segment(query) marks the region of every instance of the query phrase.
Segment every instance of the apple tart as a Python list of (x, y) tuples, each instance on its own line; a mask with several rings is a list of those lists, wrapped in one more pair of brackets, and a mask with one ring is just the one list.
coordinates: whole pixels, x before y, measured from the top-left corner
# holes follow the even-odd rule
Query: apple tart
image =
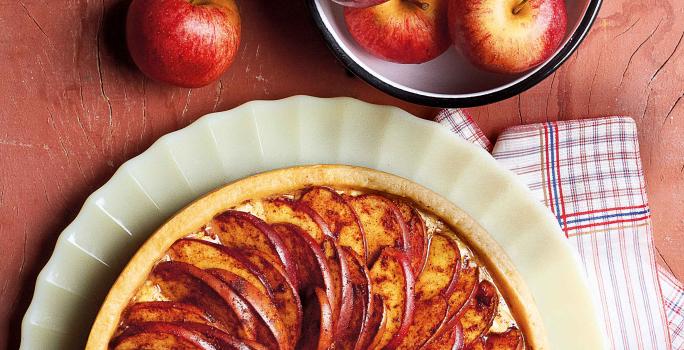
[(111, 289), (92, 328), (86, 349), (497, 349), (504, 350), (548, 348), (540, 320), (531, 297), (500, 247), (460, 209), (436, 194), (405, 179), (369, 169), (346, 166), (310, 166), (285, 169), (253, 176), (226, 186), (193, 203), (167, 222), (141, 247)]

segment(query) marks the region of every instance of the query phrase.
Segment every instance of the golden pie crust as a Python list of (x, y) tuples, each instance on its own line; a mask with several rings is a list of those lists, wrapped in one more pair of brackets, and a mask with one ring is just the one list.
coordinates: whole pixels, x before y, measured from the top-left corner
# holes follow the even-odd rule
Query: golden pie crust
[(515, 319), (516, 323), (523, 333), (527, 349), (549, 349), (548, 342), (540, 315), (530, 293), (510, 260), (503, 250), (490, 235), (461, 209), (436, 193), (401, 177), (366, 168), (342, 165), (315, 165), (288, 168), (262, 173), (230, 183), (208, 194), (184, 208), (164, 224), (144, 243), (121, 273), (108, 294), (95, 320), (86, 346), (87, 350), (106, 350), (110, 340), (119, 326), (121, 314), (128, 305), (155, 265), (166, 253), (172, 244), (212, 219), (217, 214), (237, 206), (246, 201), (265, 198), (277, 194), (289, 193), (309, 186), (324, 186), (382, 192), (407, 199), (419, 209), (436, 216), (452, 229), (458, 236), (478, 257), (478, 262), (483, 265), (491, 276)]

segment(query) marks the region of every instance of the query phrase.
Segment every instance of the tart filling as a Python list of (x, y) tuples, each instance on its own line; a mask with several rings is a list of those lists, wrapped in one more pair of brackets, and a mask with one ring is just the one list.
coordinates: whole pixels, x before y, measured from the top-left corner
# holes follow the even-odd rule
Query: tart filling
[(309, 186), (282, 194), (245, 201), (216, 215), (208, 222), (174, 242), (158, 261), (119, 317), (118, 326), (109, 343), (111, 349), (159, 348), (226, 349), (525, 349), (526, 340), (504, 297), (484, 263), (452, 229), (435, 215), (402, 198), (382, 192), (357, 190), (341, 187)]

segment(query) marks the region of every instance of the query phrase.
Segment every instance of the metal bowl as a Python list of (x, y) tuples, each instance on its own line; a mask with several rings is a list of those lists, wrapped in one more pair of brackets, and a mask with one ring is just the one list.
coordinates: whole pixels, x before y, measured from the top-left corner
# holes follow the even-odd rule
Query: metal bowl
[(309, 6), (316, 24), (320, 29), (327, 43), (339, 60), (352, 72), (373, 86), (391, 95), (410, 102), (435, 107), (464, 107), (482, 105), (499, 101), (518, 94), (532, 87), (554, 72), (574, 52), (585, 37), (597, 16), (602, 0), (566, 0), (567, 12), (567, 33), (563, 42), (553, 55), (540, 65), (526, 72), (515, 75), (509, 75), (486, 72), (475, 67), (452, 47), (446, 52), (434, 60), (421, 64), (398, 64), (382, 60), (371, 55), (356, 44), (347, 29), (343, 17), (343, 7), (329, 0), (308, 0)]

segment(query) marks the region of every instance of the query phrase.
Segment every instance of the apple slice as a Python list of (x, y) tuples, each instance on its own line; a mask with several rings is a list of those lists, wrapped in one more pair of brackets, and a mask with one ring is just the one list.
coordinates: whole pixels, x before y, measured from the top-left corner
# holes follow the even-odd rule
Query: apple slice
[(303, 327), (302, 335), (296, 348), (299, 350), (327, 350), (333, 344), (333, 319), (332, 310), (327, 298), (326, 292), (320, 288), (316, 288), (313, 295), (306, 301), (304, 316), (305, 323)]
[(435, 336), (429, 340), (425, 345), (420, 348), (422, 350), (432, 350), (455, 349), (463, 349), (464, 345), (464, 334), (460, 324), (456, 319), (454, 319), (447, 323), (441, 332), (435, 334)]
[(280, 349), (294, 349), (294, 340), (288, 340), (288, 332), (275, 306), (270, 298), (248, 282), (240, 277), (228, 271), (220, 269), (212, 269), (208, 271), (225, 283), (239, 295), (246, 300), (263, 322), (258, 324), (256, 331), (259, 340), (272, 337), (275, 343), (279, 345)]
[(251, 214), (233, 210), (229, 210), (214, 217), (211, 223), (212, 232), (217, 235), (222, 245), (229, 247), (241, 249), (254, 249), (262, 252), (274, 261), (279, 262), (291, 276), (295, 275), (295, 268), (290, 255), (284, 244), (278, 235), (274, 233), (270, 226), (262, 220)]
[(417, 300), (415, 304), (415, 309), (413, 321), (407, 332), (407, 335), (396, 349), (404, 349), (408, 350), (417, 349), (427, 341), (435, 332), (446, 317), (447, 307), (447, 300), (441, 295), (437, 295), (430, 300)]
[(415, 208), (402, 200), (395, 200), (394, 202), (399, 210), (402, 218), (407, 226), (409, 234), (408, 237), (408, 250), (414, 275), (418, 276), (423, 269), (426, 262), (428, 251), (429, 241), (424, 220)]
[(433, 236), (430, 241), (428, 254), (425, 266), (416, 281), (415, 290), (416, 299), (421, 300), (429, 300), (439, 295), (443, 295), (448, 296), (448, 290), (452, 284), (456, 284), (452, 281), (457, 281), (460, 269), (460, 252), (457, 243), (452, 239), (442, 234), (437, 233)]
[(353, 349), (358, 339), (368, 313), (368, 307), (371, 306), (371, 299), (372, 295), (369, 271), (358, 255), (350, 247), (340, 247), (339, 253), (340, 259), (348, 266), (349, 276), (350, 297), (348, 303), (342, 303), (341, 310), (342, 314), (346, 313), (344, 308), (348, 309), (347, 321), (343, 323), (343, 316), (340, 316), (340, 320), (335, 331), (336, 337), (336, 347), (340, 349)]
[(385, 316), (386, 310), (383, 304), (383, 298), (379, 295), (372, 295), (370, 299), (370, 303), (366, 308), (367, 312), (361, 327), (357, 341), (354, 348), (355, 350), (372, 349), (371, 343), (377, 338), (382, 338), (380, 335), (385, 331), (387, 323), (387, 319)]
[(322, 245), (322, 249), (325, 255), (329, 266), (333, 284), (333, 292), (337, 297), (338, 303), (333, 310), (333, 314), (337, 316), (335, 323), (344, 327), (348, 326), (352, 315), (353, 307), (353, 291), (352, 284), (348, 262), (342, 255), (343, 253), (340, 246), (335, 241), (332, 237), (326, 237)]
[(179, 302), (161, 301), (152, 301), (150, 302), (142, 302), (136, 303), (128, 307), (125, 313), (124, 322), (130, 324), (146, 322), (193, 322), (216, 326), (209, 316), (201, 309), (193, 305)]
[(325, 222), (341, 246), (350, 248), (366, 262), (366, 241), (365, 236), (358, 218), (351, 207), (345, 201), (342, 196), (330, 188), (316, 186), (305, 189), (299, 200), (307, 205), (319, 215)]
[(460, 313), (456, 317), (459, 321), (463, 330), (464, 344), (468, 344), (474, 341), (490, 328), (497, 310), (499, 302), (496, 288), (491, 282), (484, 280), (479, 283), (478, 287), (473, 296)]
[(466, 345), (465, 350), (485, 350), (485, 343), (482, 337), (478, 338), (467, 346)]
[[(382, 299), (378, 296), (373, 297), (370, 274), (364, 262), (350, 247), (342, 247), (340, 254), (341, 258), (345, 260), (349, 268), (352, 291), (352, 297), (351, 316), (350, 320), (346, 323), (339, 322), (336, 331), (336, 347), (340, 349), (349, 349), (360, 348), (366, 342), (370, 342), (371, 338), (369, 329), (377, 325), (372, 322), (380, 322), (382, 311)], [(373, 321), (372, 313), (377, 306), (378, 319)], [(379, 300), (376, 304), (375, 299)]]
[(383, 311), (377, 327), (377, 331), (372, 339), (371, 343), (368, 347), (368, 349), (375, 350), (379, 350), (383, 349), (382, 343), (385, 335), (388, 333), (388, 323), (390, 323), (389, 315), (386, 308), (383, 305)]
[(409, 260), (404, 252), (390, 247), (384, 249), (370, 271), (373, 293), (382, 296), (385, 313), (384, 317), (387, 321), (386, 329), (382, 334), (378, 333), (373, 343), (377, 343), (377, 349), (387, 348), (392, 349), (397, 347), (406, 335), (413, 318), (414, 310), (414, 289), (415, 283)]
[(298, 279), (301, 283), (297, 290), (307, 297), (311, 296), (316, 288), (323, 288), (325, 292), (333, 313), (333, 320), (337, 320), (338, 315), (334, 312), (339, 309), (339, 294), (335, 294), (334, 281), (325, 254), (319, 245), (305, 232), (300, 228), (292, 224), (286, 223), (278, 223), (271, 225), (275, 232), (280, 235), (292, 255), (297, 267)]
[(522, 333), (519, 329), (513, 327), (502, 333), (491, 333), (487, 335), (487, 339), (484, 347), (488, 350), (522, 350), (524, 345)]
[(273, 301), (278, 311), (281, 316), (291, 338), (298, 339), (300, 335), (303, 313), (301, 301), (294, 285), (289, 279), (287, 274), (283, 268), (278, 265), (273, 263), (259, 251), (245, 248), (241, 250), (241, 255), (250, 262), (254, 269), (255, 273), (264, 277), (268, 288), (273, 295)]
[(366, 237), (367, 247), (367, 265), (371, 266), (385, 247), (392, 247), (401, 249), (405, 251), (408, 233), (408, 230), (395, 204), (390, 200), (382, 196), (373, 194), (364, 194), (357, 196), (345, 196), (345, 200), (349, 203), (359, 219)]
[(476, 265), (472, 264), (468, 261), (465, 261), (461, 270), (454, 290), (450, 295), (448, 301), (449, 308), (447, 314), (447, 318), (451, 318), (455, 315), (460, 312), (463, 307), (475, 292), (479, 281), (479, 269)]
[(187, 329), (177, 324), (160, 322), (149, 322), (131, 326), (120, 335), (111, 341), (110, 349), (121, 350), (157, 349), (212, 350), (216, 348), (211, 346), (210, 340), (205, 338), (202, 334)]
[(181, 324), (182, 327), (201, 334), (206, 337), (217, 350), (268, 350), (267, 347), (257, 342), (236, 338), (216, 328), (202, 324), (187, 322)]
[(263, 205), (265, 221), (269, 223), (289, 223), (297, 226), (304, 230), (317, 244), (321, 244), (326, 236), (333, 236), (323, 219), (307, 205), (302, 202), (280, 197), (274, 199), (264, 200)]
[(270, 291), (266, 289), (263, 277), (255, 274), (242, 262), (235, 252), (235, 250), (226, 249), (226, 247), (207, 241), (195, 239), (179, 239), (170, 248), (167, 253), (172, 261), (188, 263), (202, 269), (213, 269), (217, 268), (229, 271), (239, 276), (257, 288), (261, 292), (272, 297)]
[(251, 310), (248, 303), (223, 282), (209, 273), (190, 264), (179, 262), (161, 262), (153, 269), (150, 279), (153, 285), (157, 285), (162, 295), (171, 301), (182, 302), (194, 305), (202, 309), (220, 324), (230, 334), (234, 334), (243, 339), (252, 340), (256, 339), (255, 329), (259, 321), (257, 316)]

